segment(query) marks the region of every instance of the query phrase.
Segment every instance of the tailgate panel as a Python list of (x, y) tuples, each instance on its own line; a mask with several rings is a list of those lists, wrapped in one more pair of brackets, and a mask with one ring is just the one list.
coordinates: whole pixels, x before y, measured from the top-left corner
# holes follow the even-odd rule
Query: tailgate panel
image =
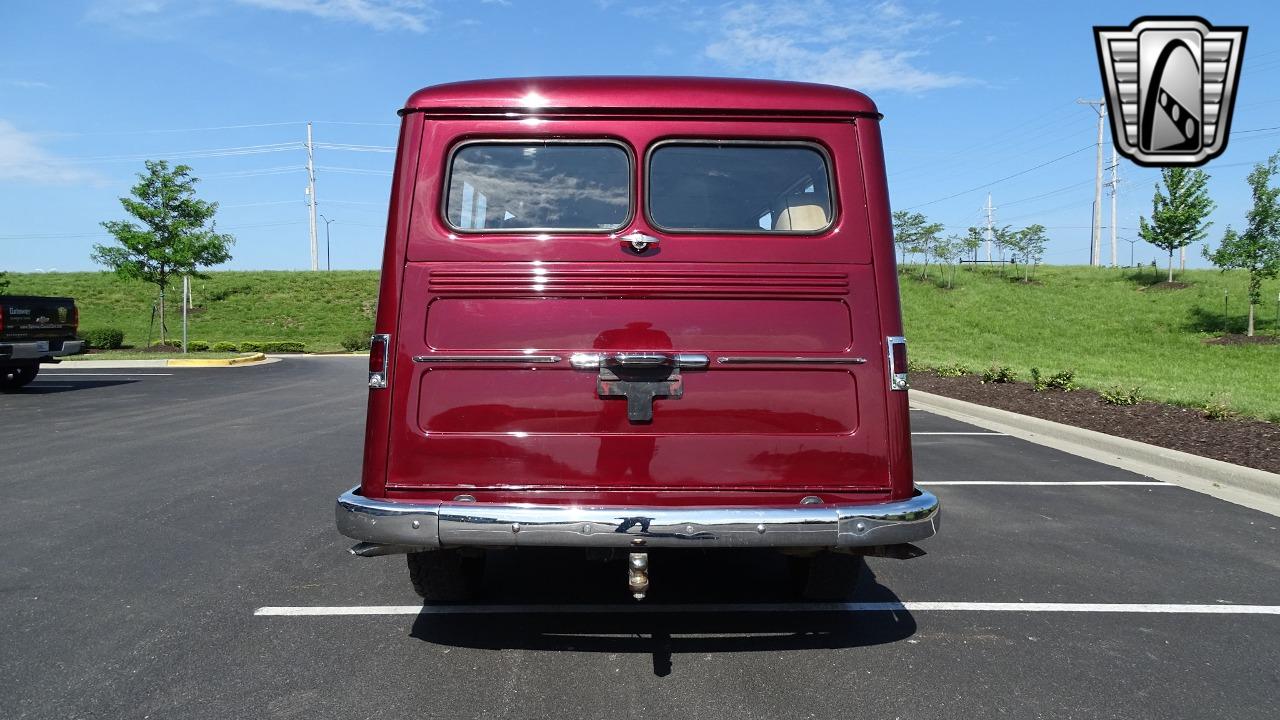
[(672, 303), (643, 299), (574, 298), (450, 298), (433, 301), (428, 312), (426, 344), (440, 350), (502, 350), (534, 348), (631, 349), (624, 334), (646, 330), (647, 349), (672, 349), (724, 352), (765, 351), (790, 352), (844, 352), (852, 343), (849, 309), (842, 300), (777, 300), (687, 299)]
[[(746, 434), (821, 435), (850, 434), (857, 430), (857, 385), (853, 374), (846, 369), (812, 370), (733, 370), (687, 371), (683, 373), (684, 395), (681, 399), (655, 398), (653, 422), (643, 425), (628, 422), (624, 397), (599, 398), (595, 392), (596, 372), (567, 369), (514, 369), (460, 368), (431, 370), (422, 377), (418, 406), (418, 429), (424, 433), (521, 434), (617, 433), (640, 436), (679, 434)], [(494, 402), (485, 389), (502, 388), (501, 402)]]

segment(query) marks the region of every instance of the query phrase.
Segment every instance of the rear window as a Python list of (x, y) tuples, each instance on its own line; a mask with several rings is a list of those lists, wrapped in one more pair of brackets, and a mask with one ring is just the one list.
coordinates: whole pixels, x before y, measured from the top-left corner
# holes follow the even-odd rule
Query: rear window
[(650, 152), (648, 164), (648, 210), (651, 223), (660, 228), (675, 231), (716, 231), (741, 233), (813, 234), (829, 228), (833, 217), (827, 155), (816, 146), (805, 143), (746, 143), (673, 141), (660, 144)]
[(488, 142), (464, 144), (452, 156), (445, 210), (446, 220), (455, 229), (481, 231), (575, 230), (584, 231), (610, 231), (622, 228), (631, 217), (630, 154), (620, 145), (603, 141), (598, 143), (530, 142)]

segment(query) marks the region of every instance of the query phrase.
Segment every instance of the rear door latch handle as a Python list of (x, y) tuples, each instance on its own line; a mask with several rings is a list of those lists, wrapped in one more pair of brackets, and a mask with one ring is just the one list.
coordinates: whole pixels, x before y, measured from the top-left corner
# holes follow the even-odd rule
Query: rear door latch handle
[(573, 368), (580, 370), (595, 370), (604, 367), (643, 368), (654, 368), (667, 367), (689, 369), (707, 369), (711, 361), (707, 355), (698, 353), (642, 352), (594, 353), (574, 353), (570, 358), (570, 363)]
[(624, 245), (629, 245), (630, 249), (637, 253), (643, 252), (651, 247), (655, 247), (660, 243), (659, 238), (639, 232), (633, 232), (628, 234), (620, 236), (619, 239)]

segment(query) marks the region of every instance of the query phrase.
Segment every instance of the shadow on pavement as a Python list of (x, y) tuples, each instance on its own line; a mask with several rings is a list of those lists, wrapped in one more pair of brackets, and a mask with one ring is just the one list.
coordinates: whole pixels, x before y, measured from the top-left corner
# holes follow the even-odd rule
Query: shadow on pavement
[[(807, 605), (795, 599), (784, 556), (764, 551), (677, 552), (651, 556), (653, 585), (643, 613), (628, 612), (629, 606), (639, 604), (625, 593), (625, 567), (620, 561), (593, 563), (582, 559), (582, 553), (549, 550), (498, 552), (490, 561), (484, 597), (476, 603), (512, 605), (512, 613), (435, 613), (426, 608), (415, 620), (410, 635), (426, 642), (464, 648), (652, 654), (655, 676), (671, 674), (677, 656), (709, 653), (772, 652), (863, 647), (900, 641), (914, 635), (917, 623), (908, 611), (856, 612), (792, 610), (772, 611), (736, 611), (723, 605), (778, 604)], [(856, 591), (840, 601), (897, 602), (897, 595), (879, 583), (864, 562)], [(573, 612), (574, 605), (617, 605), (618, 611)], [(669, 613), (656, 610), (671, 603), (682, 607)], [(708, 605), (708, 611), (685, 611), (689, 605)], [(522, 606), (539, 605), (539, 613), (524, 612)]]
[(54, 394), (131, 384), (139, 381), (131, 379), (125, 380), (92, 380), (88, 381), (64, 379), (53, 376), (38, 376), (31, 384), (19, 389), (5, 391), (6, 395), (37, 395)]

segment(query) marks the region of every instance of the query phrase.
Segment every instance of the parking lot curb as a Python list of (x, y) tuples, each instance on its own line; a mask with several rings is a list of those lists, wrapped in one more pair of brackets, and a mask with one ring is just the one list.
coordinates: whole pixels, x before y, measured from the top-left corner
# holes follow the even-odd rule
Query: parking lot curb
[(1124, 469), (1249, 507), (1280, 516), (1280, 474), (1272, 473), (1038, 418), (911, 389), (910, 402), (913, 407)]
[(253, 354), (234, 358), (222, 359), (169, 359), (166, 367), (198, 367), (202, 368), (213, 367), (224, 367), (260, 363), (267, 359), (265, 353), (253, 353)]

